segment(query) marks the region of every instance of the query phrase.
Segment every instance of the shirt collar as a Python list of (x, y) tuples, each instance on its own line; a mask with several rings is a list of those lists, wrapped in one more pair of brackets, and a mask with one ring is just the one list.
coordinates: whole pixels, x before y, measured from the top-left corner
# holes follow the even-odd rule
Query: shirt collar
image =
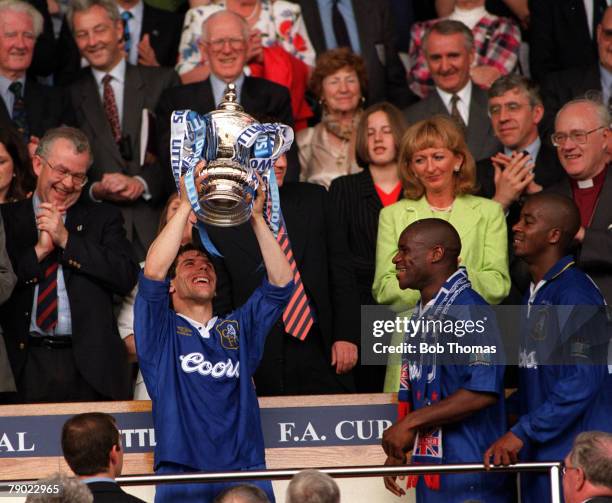
[(9, 86), (14, 82), (21, 82), (24, 90), (25, 90), (25, 83), (26, 79), (25, 74), (20, 77), (20, 78), (13, 80), (8, 79), (8, 78), (2, 75), (0, 75), (0, 92), (3, 96), (9, 92)]
[(452, 287), (454, 282), (461, 276), (467, 275), (465, 267), (461, 266), (450, 276), (449, 276), (445, 282), (440, 289), (432, 299), (424, 306), (420, 302), (419, 305), (420, 308), (419, 313), (420, 315), (424, 314), (431, 306), (435, 305), (437, 298), (442, 294), (446, 294)]
[(122, 13), (126, 11), (126, 10), (130, 12), (133, 16), (135, 20), (142, 19), (144, 10), (144, 4), (142, 0), (140, 0), (135, 6), (130, 9), (124, 9), (120, 7), (119, 8), (120, 13)]
[(554, 279), (567, 269), (575, 265), (575, 260), (571, 255), (567, 255), (562, 258), (554, 265), (549, 270), (544, 276), (543, 280), (548, 282)]
[(611, 84), (612, 86), (612, 72), (607, 69), (601, 65), (600, 66), (600, 74), (602, 79), (602, 83), (603, 81), (609, 89)]
[[(533, 142), (521, 150), (528, 152), (531, 157), (531, 159), (535, 162), (538, 154), (541, 147), (541, 140), (538, 136)], [(513, 154), (514, 150), (504, 147), (504, 153), (509, 156)]]
[(603, 185), (607, 174), (608, 166), (606, 166), (601, 172), (594, 177), (590, 179), (582, 180), (577, 180), (570, 178), (570, 184), (574, 187), (578, 189), (590, 189), (596, 186)]
[[(211, 73), (210, 77), (211, 87), (212, 85), (213, 96), (217, 102), (217, 97), (220, 97), (219, 101), (222, 99), (226, 88), (227, 88), (228, 83)], [(241, 73), (236, 79), (233, 83), (235, 84), (238, 101), (240, 103), (241, 96), (241, 92), (245, 77), (244, 73)], [(219, 104), (215, 103), (215, 107)]]
[[(472, 83), (470, 79), (466, 85), (466, 86), (456, 93), (460, 100), (460, 102), (464, 103), (469, 108), (472, 90)], [(445, 106), (450, 110), (451, 106), (451, 100), (454, 93), (449, 93), (436, 86), (436, 89)]]
[(123, 57), (118, 64), (109, 72), (104, 72), (91, 67), (93, 75), (98, 85), (102, 85), (102, 80), (107, 73), (113, 77), (113, 79), (117, 80), (119, 84), (124, 85), (126, 66), (126, 61)]
[(217, 320), (217, 316), (212, 317), (206, 324), (204, 324), (185, 315), (180, 313), (176, 314), (181, 317), (191, 325), (199, 332), (202, 337), (208, 338), (210, 329), (213, 327)]
[(531, 304), (534, 304), (537, 294), (541, 288), (543, 288), (548, 282), (553, 280), (567, 269), (575, 265), (574, 258), (570, 255), (566, 255), (550, 268), (544, 276), (538, 283), (537, 285), (532, 282), (530, 284), (528, 307), (529, 305), (528, 314), (529, 317)]

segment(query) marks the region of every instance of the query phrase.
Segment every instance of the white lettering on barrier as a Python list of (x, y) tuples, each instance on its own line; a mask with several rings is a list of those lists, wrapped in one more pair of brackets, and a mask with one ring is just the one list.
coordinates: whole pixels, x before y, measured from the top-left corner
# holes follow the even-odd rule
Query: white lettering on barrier
[(156, 447), (155, 436), (155, 432), (153, 428), (140, 428), (138, 429), (124, 429), (120, 430), (120, 433), (124, 438), (123, 444), (125, 448), (138, 447)]
[(361, 440), (382, 439), (383, 432), (392, 425), (391, 421), (384, 419), (379, 419), (377, 420), (371, 419), (369, 420), (361, 420), (351, 421), (347, 420), (339, 422), (335, 428), (335, 434), (338, 439), (348, 441), (354, 439), (356, 437)]
[(239, 378), (239, 361), (235, 365), (229, 357), (225, 363), (221, 361), (213, 364), (212, 362), (208, 361), (202, 353), (196, 352), (187, 355), (180, 355), (179, 358), (181, 361), (181, 369), (186, 373), (190, 373), (197, 372), (201, 375), (206, 376), (210, 375), (212, 377), (217, 379), (225, 376)]
[[(27, 432), (15, 432), (17, 438), (15, 438), (12, 443), (7, 433), (3, 433), (2, 437), (0, 437), (0, 452), (4, 451), (7, 452), (28, 452), (35, 451), (35, 444), (33, 444), (29, 447), (26, 447), (26, 436)], [(13, 447), (16, 439), (17, 448)]]

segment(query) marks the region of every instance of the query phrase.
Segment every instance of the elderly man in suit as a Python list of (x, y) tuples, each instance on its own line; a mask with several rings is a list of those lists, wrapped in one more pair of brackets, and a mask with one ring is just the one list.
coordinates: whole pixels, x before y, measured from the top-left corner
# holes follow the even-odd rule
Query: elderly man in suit
[(123, 491), (115, 481), (116, 477), (120, 476), (122, 471), (124, 455), (120, 434), (114, 417), (108, 414), (100, 412), (88, 412), (73, 416), (64, 423), (61, 436), (61, 445), (64, 458), (74, 473), (87, 485), (94, 497), (93, 503), (138, 503), (144, 501)]
[(162, 203), (166, 200), (170, 171), (162, 167), (157, 158), (155, 123), (152, 113), (162, 92), (180, 82), (172, 69), (136, 66), (127, 63), (121, 43), (123, 36), (123, 25), (114, 0), (72, 0), (68, 18), (81, 54), (91, 64), (69, 90), (77, 124), (88, 136), (92, 144), (94, 161), (90, 174), (89, 196), (95, 201), (106, 201), (119, 205), (124, 216), (127, 233), (139, 260), (143, 260), (149, 245), (155, 236)]
[[(163, 164), (170, 167), (168, 156), (170, 141), (170, 117), (173, 110), (190, 109), (202, 114), (213, 111), (222, 100), (227, 84), (232, 83), (236, 85), (238, 101), (249, 115), (266, 115), (278, 118), (280, 122), (292, 126), (294, 124), (289, 93), (286, 88), (265, 79), (246, 76), (243, 72), (247, 57), (249, 34), (249, 26), (243, 18), (233, 12), (224, 10), (211, 15), (203, 22), (201, 41), (201, 51), (207, 58), (210, 68), (210, 77), (204, 81), (185, 85), (164, 92), (159, 103), (157, 114), (160, 119), (160, 142)], [(289, 153), (290, 175), (291, 180), (297, 180), (299, 167), (296, 150), (293, 146)]]
[(43, 29), (43, 17), (31, 4), (18, 0), (1, 0), (0, 8), (0, 128), (15, 127), (21, 134), (26, 144), (33, 136), (35, 141), (44, 134), (46, 130), (60, 125), (70, 118), (65, 94), (59, 89), (45, 86), (26, 76), (26, 72), (30, 68), (36, 41)]
[(394, 27), (392, 10), (388, 0), (377, 1), (359, 0), (298, 0), (309, 36), (317, 54), (339, 47), (347, 46), (364, 59), (368, 76), (368, 103), (372, 104), (383, 101), (388, 101), (400, 108), (406, 107), (418, 99), (409, 89), (405, 70), (399, 58), (394, 41)]
[(63, 127), (50, 130), (41, 139), (33, 159), (33, 167), (38, 181), (32, 198), (2, 205), (0, 209), (5, 223), (7, 250), (17, 277), (17, 285), (8, 301), (0, 307), (0, 322), (3, 328), (9, 358), (17, 384), (18, 400), (22, 403), (68, 401), (121, 400), (130, 397), (129, 366), (113, 313), (113, 295), (127, 295), (135, 284), (139, 268), (126, 237), (120, 212), (115, 207), (89, 201), (80, 195), (86, 183), (92, 155), (87, 137), (79, 130)]
[(499, 149), (499, 144), (494, 135), (487, 113), (488, 104), (486, 92), (475, 85), (470, 78), (470, 69), (474, 60), (473, 35), (470, 29), (461, 22), (450, 20), (443, 20), (434, 24), (425, 35), (423, 43), (427, 63), (435, 85), (435, 90), (428, 97), (406, 109), (405, 116), (409, 124), (425, 119), (433, 115), (440, 114), (451, 116), (464, 130), (468, 147), (476, 161), (489, 157)]
[(565, 503), (612, 503), (612, 434), (598, 431), (590, 431), (579, 434), (574, 441), (572, 449), (563, 462), (563, 494)]
[(594, 91), (601, 94), (602, 100), (610, 108), (612, 104), (612, 7), (608, 7), (605, 11), (600, 23), (595, 29), (598, 51), (598, 61), (594, 61), (587, 66), (569, 69), (562, 71), (547, 74), (543, 80), (542, 93), (545, 103), (546, 111), (544, 122), (545, 132), (552, 133), (554, 129), (554, 119), (556, 114), (563, 105), (572, 99), (586, 96)]
[(592, 278), (600, 289), (608, 304), (612, 304), (612, 256), (609, 252), (612, 247), (612, 170), (609, 169), (610, 157), (609, 151), (612, 146), (610, 126), (611, 120), (607, 106), (587, 99), (579, 99), (568, 102), (558, 113), (555, 123), (555, 132), (552, 137), (553, 143), (557, 148), (558, 157), (567, 175), (564, 179), (551, 187), (551, 191), (571, 197), (579, 208), (581, 220), (581, 226), (575, 238), (578, 244), (576, 257), (578, 266)]

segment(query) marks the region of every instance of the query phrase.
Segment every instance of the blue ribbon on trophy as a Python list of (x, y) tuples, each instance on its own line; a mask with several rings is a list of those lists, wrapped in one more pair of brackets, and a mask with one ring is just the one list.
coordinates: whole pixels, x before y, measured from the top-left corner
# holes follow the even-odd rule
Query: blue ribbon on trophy
[[(265, 194), (268, 199), (264, 204), (272, 210), (263, 214), (273, 233), (277, 235), (281, 218), (279, 194), (273, 167), (275, 161), (290, 148), (294, 138), (293, 130), (284, 124), (276, 123), (260, 123), (246, 113), (236, 101), (235, 87), (230, 84), (219, 107), (210, 113), (202, 115), (190, 110), (173, 111), (171, 122), (170, 154), (172, 171), (178, 191), (180, 192), (180, 179), (184, 177), (188, 199), (198, 219), (198, 228), (202, 244), (211, 255), (221, 256), (209, 237), (204, 224), (223, 226), (233, 226), (246, 222), (251, 215), (253, 201), (258, 187), (257, 173), (266, 187)], [(195, 181), (201, 176), (201, 185), (199, 192)]]

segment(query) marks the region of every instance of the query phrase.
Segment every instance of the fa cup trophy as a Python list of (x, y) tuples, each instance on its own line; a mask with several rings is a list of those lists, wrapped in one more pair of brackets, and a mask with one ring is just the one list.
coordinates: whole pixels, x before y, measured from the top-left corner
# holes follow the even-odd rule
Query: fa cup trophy
[[(271, 207), (278, 207), (278, 193), (274, 178), (273, 161), (289, 149), (293, 140), (293, 130), (282, 124), (262, 124), (246, 113), (238, 102), (234, 84), (229, 84), (222, 101), (216, 110), (204, 115), (189, 110), (173, 111), (171, 122), (171, 164), (177, 187), (180, 191), (180, 178), (184, 177), (186, 190), (193, 209), (201, 222), (217, 226), (235, 226), (246, 222), (250, 216), (258, 182), (256, 172), (270, 190), (266, 190), (267, 197), (271, 197)], [(198, 225), (205, 247), (209, 248), (213, 243), (206, 243), (204, 225)], [(273, 228), (272, 216), (269, 222)]]

